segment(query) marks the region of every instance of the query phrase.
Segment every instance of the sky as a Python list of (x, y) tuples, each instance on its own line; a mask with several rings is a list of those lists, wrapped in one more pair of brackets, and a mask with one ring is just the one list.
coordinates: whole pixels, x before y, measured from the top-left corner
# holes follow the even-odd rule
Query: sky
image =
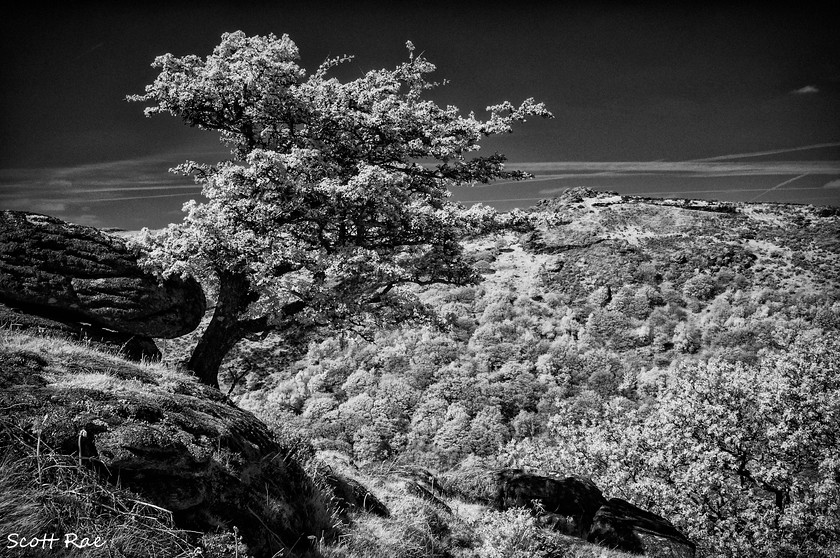
[(450, 83), (433, 91), (432, 99), (483, 116), (485, 107), (506, 100), (517, 103), (530, 96), (544, 102), (557, 118), (524, 122), (510, 136), (487, 138), (482, 151), (506, 153), (510, 167), (534, 172), (532, 181), (458, 189), (452, 199), (469, 204), (481, 201), (502, 210), (527, 206), (576, 186), (633, 195), (840, 206), (840, 34), (829, 10), (800, 3), (775, 8), (757, 3), (732, 7), (723, 2), (685, 8), (668, 4), (483, 2), (412, 3), (212, 2), (147, 2), (133, 6), (110, 2), (28, 3), (6, 13), (0, 22), (0, 208), (46, 213), (80, 224), (136, 230), (181, 221), (184, 201), (200, 198), (200, 188), (189, 179), (167, 171), (188, 159), (214, 163), (227, 154), (214, 134), (189, 128), (172, 116), (143, 117), (143, 104), (125, 102), (126, 95), (139, 93), (156, 78), (151, 63), (158, 54), (209, 54), (224, 32), (241, 30), (249, 34), (288, 33), (300, 49), (302, 66), (313, 71), (325, 58), (349, 53), (356, 57), (342, 72), (351, 78), (372, 69), (395, 66), (406, 59), (405, 41), (409, 40), (439, 69), (433, 77)]

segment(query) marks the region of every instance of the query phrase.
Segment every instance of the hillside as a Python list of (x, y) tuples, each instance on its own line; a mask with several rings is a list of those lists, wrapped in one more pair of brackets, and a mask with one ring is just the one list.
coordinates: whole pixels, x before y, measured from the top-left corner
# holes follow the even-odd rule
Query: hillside
[(410, 477), (423, 471), (369, 465), (364, 471), (336, 452), (315, 453), (308, 440), (282, 421), (270, 420), (271, 430), (195, 379), (159, 364), (130, 362), (108, 351), (64, 339), (0, 329), (0, 494), (0, 526), (6, 547), (22, 556), (153, 557), (259, 558), (272, 556), (346, 558), (356, 557), (445, 556), (468, 558), (490, 556), (566, 556), (576, 558), (626, 558), (631, 554), (607, 550), (541, 524), (522, 508), (498, 511), (447, 491), (431, 495)]
[[(761, 351), (781, 347), (773, 338), (788, 329), (821, 328), (836, 332), (840, 304), (840, 215), (828, 208), (771, 204), (741, 204), (644, 199), (575, 189), (563, 197), (544, 201), (529, 211), (532, 231), (501, 230), (467, 241), (466, 248), (483, 278), (479, 285), (462, 287), (436, 286), (420, 290), (422, 298), (444, 316), (450, 329), (411, 328), (380, 333), (374, 344), (348, 335), (329, 338), (310, 346), (308, 354), (294, 361), (296, 347), (270, 339), (256, 343), (245, 342), (227, 368), (241, 374), (253, 366), (253, 373), (233, 390), (239, 402), (275, 401), (287, 410), (299, 412), (307, 399), (332, 392), (319, 389), (318, 376), (327, 373), (331, 359), (341, 359), (345, 370), (369, 369), (378, 378), (387, 359), (408, 362), (433, 359), (428, 367), (444, 364), (460, 367), (468, 360), (481, 360), (495, 368), (516, 363), (535, 369), (562, 345), (568, 354), (599, 354), (602, 359), (621, 361), (603, 395), (612, 395), (622, 382), (631, 388), (642, 377), (663, 374), (685, 360), (708, 360), (711, 356), (754, 363)], [(169, 359), (180, 358), (192, 339), (167, 341)], [(292, 379), (308, 395), (280, 404), (280, 391), (293, 398)], [(574, 388), (597, 387), (593, 379), (572, 377)], [(330, 385), (344, 383), (331, 373)]]
[[(133, 363), (97, 349), (42, 335), (0, 330), (0, 423), (5, 463), (0, 490), (9, 497), (0, 509), (7, 532), (97, 531), (125, 556), (252, 556), (399, 557), (622, 557), (632, 555), (585, 543), (591, 518), (548, 509), (554, 486), (596, 487), (595, 510), (607, 500), (629, 503), (669, 520), (659, 534), (676, 528), (697, 544), (696, 556), (829, 558), (840, 550), (840, 211), (808, 206), (644, 199), (576, 188), (465, 241), (465, 250), (482, 276), (476, 285), (417, 287), (415, 292), (441, 317), (440, 323), (381, 330), (367, 336), (335, 331), (307, 339), (270, 337), (240, 343), (223, 368), (221, 395), (177, 370), (202, 329), (177, 339), (157, 339), (163, 363)], [(694, 556), (676, 534), (624, 545), (652, 556)], [(643, 510), (629, 540), (646, 531)], [(115, 484), (110, 470), (125, 470)]]
[[(834, 209), (805, 206), (633, 198), (574, 189), (559, 198), (542, 202), (527, 213), (533, 230), (499, 230), (470, 240), (466, 246), (484, 280), (475, 286), (424, 288), (420, 296), (444, 317), (447, 328), (411, 327), (378, 333), (372, 341), (340, 333), (302, 346), (271, 338), (241, 346), (226, 369), (239, 377), (232, 394), (240, 405), (264, 417), (278, 418), (311, 435), (317, 448), (341, 451), (360, 463), (422, 464), (439, 471), (455, 470), (467, 463), (524, 467), (535, 472), (592, 476), (607, 493), (650, 506), (701, 541), (703, 555), (745, 555), (747, 547), (806, 544), (781, 528), (768, 535), (735, 536), (705, 505), (688, 505), (682, 499), (722, 497), (733, 514), (792, 514), (794, 506), (763, 507), (776, 498), (789, 499), (803, 478), (802, 463), (766, 450), (773, 443), (791, 444), (805, 451), (806, 434), (752, 432), (759, 440), (740, 453), (734, 450), (702, 470), (687, 465), (682, 482), (693, 475), (721, 475), (745, 489), (730, 499), (711, 486), (702, 496), (685, 489), (663, 493), (660, 483), (677, 483), (675, 476), (650, 469), (651, 459), (680, 463), (691, 459), (690, 444), (718, 444), (682, 431), (671, 433), (689, 456), (644, 454), (657, 441), (645, 437), (675, 426), (651, 422), (663, 405), (680, 401), (685, 389), (699, 390), (698, 380), (720, 373), (768, 376), (778, 359), (814, 360), (814, 347), (836, 346), (840, 329), (840, 217)], [(739, 408), (738, 398), (695, 410), (695, 419), (765, 412), (755, 427), (764, 428), (796, 411), (792, 408)], [(833, 384), (820, 388), (828, 393), (814, 431), (839, 423)], [(781, 487), (755, 478), (773, 468), (784, 471)], [(790, 397), (769, 385), (765, 394), (756, 388), (755, 398)], [(836, 436), (819, 442), (829, 457), (836, 454)], [(720, 385), (721, 397), (736, 397), (738, 386)], [(835, 377), (840, 373), (834, 361), (827, 363)], [(744, 418), (730, 428), (745, 429)]]

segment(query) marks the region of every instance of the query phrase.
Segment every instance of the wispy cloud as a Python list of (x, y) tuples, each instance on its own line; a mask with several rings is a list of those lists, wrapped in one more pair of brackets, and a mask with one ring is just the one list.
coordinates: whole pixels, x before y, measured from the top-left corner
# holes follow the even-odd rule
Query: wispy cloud
[[(598, 178), (620, 186), (623, 177), (636, 178), (640, 177), (665, 178), (663, 189), (680, 188), (689, 184), (677, 185), (668, 178), (780, 177), (768, 179), (768, 185), (750, 184), (753, 188), (744, 189), (745, 184), (732, 184), (734, 189), (686, 190), (682, 192), (631, 192), (635, 195), (681, 195), (691, 192), (697, 194), (725, 194), (742, 193), (745, 200), (752, 194), (757, 199), (775, 190), (784, 190), (787, 185), (807, 175), (829, 177), (826, 184), (796, 184), (796, 190), (822, 190), (825, 195), (840, 189), (840, 161), (771, 161), (753, 160), (759, 157), (794, 152), (840, 147), (839, 141), (753, 152), (728, 154), (702, 159), (682, 161), (625, 161), (599, 162), (575, 161), (524, 163), (508, 163), (509, 167), (536, 173), (535, 179), (523, 183), (516, 181), (495, 182), (488, 186), (503, 188), (498, 192), (504, 199), (474, 201), (527, 202), (549, 196), (567, 189), (561, 184), (578, 185), (581, 180), (597, 184)], [(92, 224), (99, 204), (171, 198), (188, 199), (199, 195), (200, 187), (189, 178), (168, 173), (168, 168), (180, 161), (191, 159), (204, 159), (215, 154), (206, 152), (182, 152), (55, 168), (29, 169), (0, 169), (0, 209), (21, 209), (62, 216), (73, 216)], [(547, 189), (504, 190), (507, 184), (531, 184), (551, 181)]]
[(70, 206), (102, 202), (197, 195), (201, 189), (190, 178), (169, 173), (168, 168), (176, 161), (186, 159), (195, 154), (164, 154), (154, 156), (62, 167), (27, 169), (0, 169), (0, 207), (48, 212), (65, 212)]
[(55, 213), (61, 213), (67, 210), (67, 203), (61, 201), (49, 200), (42, 200), (27, 198), (16, 198), (2, 199), (0, 196), (0, 208), (15, 210), (24, 210), (39, 213), (44, 213), (48, 214)]
[(181, 193), (175, 194), (162, 194), (150, 195), (121, 197), (103, 198), (99, 198), (94, 201), (101, 202), (106, 202), (123, 201), (136, 200), (157, 199), (162, 198), (183, 197), (187, 194)]
[(730, 154), (701, 159), (694, 159), (694, 161), (709, 161), (730, 160), (757, 157), (787, 153), (836, 147), (840, 147), (840, 142), (828, 142), (815, 144), (770, 150), (734, 154)]
[[(200, 190), (200, 186), (196, 184), (183, 185), (175, 184), (167, 184), (165, 185), (135, 186), (124, 186), (83, 189), (74, 189), (73, 191), (77, 193), (90, 193), (113, 192), (132, 192), (136, 191), (149, 192), (162, 189), (171, 190), (187, 190), (196, 193)], [(153, 184), (159, 184), (158, 180)]]
[(820, 90), (814, 85), (807, 85), (798, 89), (791, 91), (791, 94), (799, 95), (808, 94), (812, 94), (819, 93)]
[(795, 181), (809, 175), (806, 173), (801, 175), (800, 175), (782, 182), (768, 189), (763, 191), (752, 198), (748, 201), (752, 202), (768, 193), (778, 189)]
[[(742, 161), (738, 160), (787, 153), (840, 147), (840, 142), (826, 142), (817, 144), (752, 152), (727, 154), (707, 158), (682, 161), (633, 161), (591, 162), (571, 161), (559, 162), (509, 163), (510, 167), (532, 172), (537, 176), (532, 181), (554, 181), (568, 179), (592, 179), (649, 176), (662, 176), (696, 178), (749, 177), (762, 176), (791, 176), (800, 178), (807, 175), (823, 176), (840, 174), (840, 161), (823, 160), (805, 161)], [(493, 187), (513, 184), (514, 180), (492, 183)], [(541, 191), (547, 194), (562, 192), (565, 187)], [(786, 181), (772, 188), (778, 188), (790, 182)]]
[[(684, 162), (576, 162), (523, 164), (515, 166), (538, 174), (534, 181), (551, 181), (569, 179), (596, 179), (647, 176), (666, 176), (688, 178), (708, 178), (774, 176), (835, 175), (840, 174), (840, 162), (820, 161), (743, 163), (701, 162), (688, 161)], [(545, 193), (563, 192), (565, 187), (542, 191)], [(493, 186), (511, 184), (512, 181), (494, 183)], [(545, 175), (540, 172), (552, 172)], [(557, 174), (559, 170), (566, 171)]]
[[(194, 148), (127, 159), (105, 161), (60, 167), (0, 169), (0, 209), (13, 209), (48, 214), (73, 222), (96, 226), (122, 226), (137, 227), (152, 224), (158, 226), (170, 217), (167, 213), (169, 206), (180, 207), (182, 202), (200, 195), (200, 187), (191, 178), (167, 172), (170, 168), (186, 160), (217, 161), (226, 159), (224, 148), (216, 149), (199, 146)], [(179, 216), (181, 211), (172, 211)], [(168, 197), (172, 203), (165, 203)]]
[(652, 162), (550, 162), (509, 164), (509, 166), (533, 172), (545, 173), (550, 172), (556, 175), (555, 179), (564, 175), (570, 177), (593, 176), (597, 173), (605, 174), (652, 173), (658, 174), (669, 173), (684, 174), (719, 175), (724, 173), (743, 175), (781, 175), (790, 174), (795, 175), (807, 173), (818, 175), (827, 175), (840, 174), (840, 161), (772, 161), (751, 163), (704, 161), (681, 161), (671, 162), (656, 161)]

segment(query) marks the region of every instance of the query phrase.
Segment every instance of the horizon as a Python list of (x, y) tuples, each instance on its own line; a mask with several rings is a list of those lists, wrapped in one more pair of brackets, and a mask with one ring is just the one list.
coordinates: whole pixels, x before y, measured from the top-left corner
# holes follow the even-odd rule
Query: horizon
[(431, 92), (433, 100), (482, 115), (485, 106), (506, 100), (516, 103), (530, 96), (544, 102), (557, 118), (520, 124), (510, 136), (484, 140), (481, 153), (505, 152), (509, 168), (534, 172), (534, 180), (480, 185), (453, 192), (452, 201), (488, 204), (502, 211), (528, 206), (577, 186), (637, 196), (840, 206), (840, 47), (827, 12), (779, 7), (712, 7), (689, 9), (659, 4), (647, 7), (602, 3), (553, 6), (526, 3), (517, 10), (431, 3), (409, 17), (391, 5), (369, 1), (350, 8), (314, 3), (236, 5), (225, 2), (145, 8), (93, 3), (53, 10), (48, 18), (27, 7), (2, 21), (2, 47), (7, 63), (0, 114), (0, 208), (44, 213), (81, 224), (125, 229), (158, 228), (182, 219), (181, 205), (189, 199), (200, 199), (200, 188), (191, 179), (166, 172), (188, 158), (212, 163), (228, 157), (215, 135), (189, 129), (173, 117), (144, 118), (141, 104), (123, 100), (154, 80), (153, 58), (162, 53), (208, 55), (225, 31), (240, 29), (249, 34), (287, 33), (301, 50), (301, 66), (311, 71), (325, 58), (347, 52), (356, 58), (336, 72), (346, 80), (373, 68), (394, 67), (406, 58), (405, 41), (410, 39), (438, 69), (432, 78), (450, 83)]

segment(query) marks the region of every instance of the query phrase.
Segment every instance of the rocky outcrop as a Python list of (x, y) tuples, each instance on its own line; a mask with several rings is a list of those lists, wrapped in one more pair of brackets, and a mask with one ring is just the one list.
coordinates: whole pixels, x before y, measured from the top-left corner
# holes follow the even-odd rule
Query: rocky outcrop
[(138, 494), (142, 501), (169, 510), (179, 528), (206, 532), (237, 527), (254, 556), (305, 554), (310, 538), (330, 530), (331, 518), (323, 497), (299, 462), (277, 443), (268, 428), (251, 414), (236, 407), (216, 390), (203, 385), (190, 377), (160, 367), (134, 364), (106, 353), (65, 348), (55, 352), (41, 339), (29, 348), (14, 343), (0, 344), (0, 430), (11, 429), (15, 432), (0, 432), (0, 442), (13, 436), (31, 446), (68, 455), (107, 479)]
[(521, 470), (507, 468), (492, 470), (481, 467), (468, 466), (441, 475), (442, 492), (450, 496), (456, 496), (470, 502), (488, 505), (500, 510), (521, 507), (527, 508), (543, 518), (545, 523), (556, 525), (560, 530), (586, 537), (595, 513), (606, 501), (600, 490), (591, 480), (576, 476), (563, 477), (538, 475)]
[(515, 507), (525, 507), (534, 509), (540, 513), (571, 518), (579, 533), (585, 533), (589, 530), (593, 517), (606, 501), (598, 487), (590, 480), (582, 477), (572, 476), (563, 478), (543, 476), (524, 472), (516, 469), (504, 469), (497, 472), (497, 488), (496, 505), (500, 510)]
[(488, 505), (500, 510), (521, 507), (530, 509), (539, 520), (540, 524), (569, 535), (573, 535), (603, 546), (659, 558), (694, 558), (695, 545), (664, 518), (616, 498), (607, 500), (597, 486), (587, 478), (576, 476), (567, 477), (538, 475), (518, 469), (488, 469), (481, 466), (468, 466), (445, 473), (440, 479), (443, 494), (456, 496), (470, 502)]
[(682, 534), (666, 519), (637, 507), (621, 499), (612, 498), (601, 507), (594, 516), (587, 540), (600, 545), (657, 558), (695, 558), (695, 544)]
[(200, 286), (194, 280), (169, 279), (161, 283), (153, 276), (142, 271), (137, 264), (137, 254), (127, 247), (125, 240), (94, 228), (71, 224), (49, 216), (13, 211), (1, 211), (0, 216), (0, 302), (23, 311), (65, 323), (86, 322), (98, 328), (110, 329), (126, 334), (162, 338), (173, 338), (186, 334), (197, 327), (205, 311), (206, 303)]

